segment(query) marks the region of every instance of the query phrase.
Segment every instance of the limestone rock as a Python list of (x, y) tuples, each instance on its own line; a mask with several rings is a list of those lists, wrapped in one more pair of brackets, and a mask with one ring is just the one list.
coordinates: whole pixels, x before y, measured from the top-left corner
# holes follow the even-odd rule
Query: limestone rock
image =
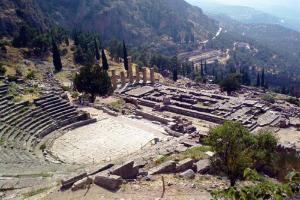
[(121, 177), (116, 175), (112, 175), (100, 174), (98, 175), (96, 175), (94, 179), (94, 183), (99, 186), (109, 190), (114, 190), (112, 191), (119, 189), (123, 181)]
[(112, 169), (111, 174), (120, 176), (121, 177), (124, 179), (135, 179), (137, 177), (139, 170), (139, 168), (137, 167), (133, 167), (134, 165), (134, 161), (130, 161), (122, 165), (117, 166)]
[(166, 173), (172, 173), (176, 172), (176, 163), (173, 161), (168, 161), (164, 163), (163, 163), (160, 165), (151, 169), (150, 170), (148, 174), (152, 175)]
[(206, 173), (209, 169), (210, 163), (209, 159), (203, 159), (205, 160), (201, 160), (196, 163), (197, 171), (197, 173), (202, 173), (200, 174)]
[(93, 180), (89, 177), (87, 177), (74, 183), (71, 189), (72, 191), (76, 191), (80, 189), (85, 189), (88, 185), (92, 184)]
[(195, 172), (193, 170), (189, 169), (185, 171), (181, 173), (180, 173), (179, 177), (186, 179), (191, 179), (195, 178)]
[(176, 168), (176, 172), (180, 172), (184, 171), (188, 169), (191, 169), (192, 168), (195, 161), (193, 159), (189, 158), (186, 159), (179, 162)]

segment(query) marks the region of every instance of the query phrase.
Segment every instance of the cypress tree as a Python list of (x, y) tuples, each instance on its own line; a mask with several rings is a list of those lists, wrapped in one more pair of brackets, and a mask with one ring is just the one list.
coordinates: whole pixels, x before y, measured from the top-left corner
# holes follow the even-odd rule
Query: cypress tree
[(128, 68), (128, 64), (129, 66), (128, 61), (128, 56), (126, 47), (125, 42), (123, 39), (123, 53), (124, 67), (127, 72)]
[(205, 60), (204, 67), (204, 73), (207, 74), (207, 60)]
[(175, 83), (178, 79), (178, 76), (177, 67), (175, 67), (173, 71), (173, 80)]
[(97, 60), (100, 60), (100, 54), (98, 44), (96, 38), (94, 41), (95, 51), (95, 55)]
[(259, 87), (260, 87), (261, 83), (260, 76), (259, 72), (257, 75), (257, 79), (256, 86)]
[(62, 66), (60, 54), (59, 49), (56, 43), (54, 38), (52, 36), (52, 46), (53, 62), (54, 66), (56, 71), (58, 72), (62, 70)]
[(265, 70), (263, 67), (261, 78), (261, 87), (265, 87)]
[(109, 68), (108, 62), (106, 57), (104, 49), (102, 49), (102, 66), (105, 71), (107, 71)]

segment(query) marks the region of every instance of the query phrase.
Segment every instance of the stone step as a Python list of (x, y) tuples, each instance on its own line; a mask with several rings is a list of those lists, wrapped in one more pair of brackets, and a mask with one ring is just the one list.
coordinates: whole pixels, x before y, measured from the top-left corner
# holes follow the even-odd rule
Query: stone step
[(49, 95), (45, 95), (39, 98), (34, 100), (34, 103), (37, 102), (50, 98), (54, 97), (56, 95), (52, 94), (47, 94)]
[(54, 107), (61, 105), (64, 105), (69, 104), (70, 105), (68, 101), (64, 100), (60, 100), (62, 101), (59, 101), (55, 103), (48, 105), (49, 106), (44, 106), (43, 109), (47, 110)]
[(69, 107), (73, 107), (68, 103), (67, 102), (63, 103), (61, 101), (61, 105), (60, 103), (59, 105), (48, 108), (42, 108), (48, 112), (51, 112), (59, 109)]
[(35, 122), (36, 123), (33, 123), (25, 129), (26, 131), (31, 132), (35, 127), (39, 127), (38, 126), (51, 120), (52, 119), (48, 116), (49, 117), (46, 117), (42, 119), (38, 118)]
[(61, 99), (57, 96), (53, 96), (53, 97), (42, 100), (35, 101), (35, 104), (39, 106), (45, 106), (51, 104), (51, 103), (59, 101)]
[(59, 115), (63, 115), (69, 112), (75, 111), (77, 110), (73, 107), (69, 106), (69, 107), (60, 108), (60, 109), (52, 111), (53, 112), (48, 112), (49, 115), (54, 118), (58, 117)]
[(32, 111), (31, 109), (27, 109), (26, 111), (19, 113), (18, 114), (14, 116), (9, 118), (9, 119), (6, 120), (6, 122), (12, 125), (15, 125), (17, 121), (27, 115), (30, 115)]
[(18, 107), (12, 110), (8, 113), (3, 115), (4, 116), (6, 117), (3, 117), (3, 120), (6, 121), (10, 119), (15, 117), (16, 116), (17, 116), (21, 113), (27, 112), (25, 111), (28, 110), (28, 107), (22, 106), (21, 104), (21, 107)]

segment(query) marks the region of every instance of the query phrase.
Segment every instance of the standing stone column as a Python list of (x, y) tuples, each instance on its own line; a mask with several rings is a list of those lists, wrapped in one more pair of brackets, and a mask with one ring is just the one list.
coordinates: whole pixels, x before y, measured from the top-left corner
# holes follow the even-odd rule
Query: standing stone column
[(129, 78), (129, 82), (132, 83), (133, 83), (134, 79), (133, 81), (133, 71), (132, 62), (132, 58), (130, 57), (128, 57), (128, 66), (127, 77)]
[(142, 70), (143, 74), (143, 84), (147, 84), (147, 68), (144, 67)]
[(117, 84), (116, 71), (114, 70), (112, 70), (112, 74), (111, 78), (112, 86), (114, 90), (117, 89)]
[(121, 77), (121, 85), (124, 86), (126, 85), (126, 80), (125, 73), (123, 70), (120, 75)]
[(154, 85), (155, 83), (155, 77), (154, 68), (150, 68), (150, 79), (151, 85)]
[(139, 66), (136, 66), (136, 83), (139, 83), (140, 81), (140, 73)]

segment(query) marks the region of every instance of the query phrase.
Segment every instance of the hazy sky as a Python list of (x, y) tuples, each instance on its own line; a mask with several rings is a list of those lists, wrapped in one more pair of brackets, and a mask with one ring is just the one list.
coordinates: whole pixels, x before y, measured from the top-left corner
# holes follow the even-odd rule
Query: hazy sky
[(300, 10), (300, 0), (186, 0), (189, 2), (199, 2), (203, 1), (210, 2), (218, 2), (224, 4), (241, 5), (254, 7), (259, 8), (263, 8), (276, 6), (280, 6), (292, 8), (296, 8)]

